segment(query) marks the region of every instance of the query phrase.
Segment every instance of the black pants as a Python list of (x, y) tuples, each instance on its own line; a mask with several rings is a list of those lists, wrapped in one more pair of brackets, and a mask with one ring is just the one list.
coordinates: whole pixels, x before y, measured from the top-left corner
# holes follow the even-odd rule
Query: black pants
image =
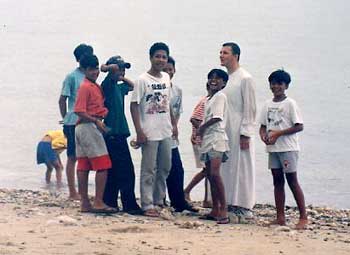
[(124, 211), (138, 210), (140, 208), (136, 202), (134, 190), (135, 186), (135, 177), (134, 168), (131, 157), (126, 137), (124, 136), (110, 136), (105, 137), (106, 144), (112, 163), (112, 168), (108, 170), (108, 175), (104, 193), (104, 202), (109, 206), (114, 207), (118, 207), (118, 194), (120, 190), (121, 195), (121, 199)]
[(174, 148), (173, 150), (172, 148), (172, 166), (168, 177), (166, 181), (168, 193), (171, 204), (171, 206), (175, 208), (176, 209), (184, 209), (188, 204), (185, 199), (183, 187), (184, 185), (184, 171), (180, 155), (178, 148)]

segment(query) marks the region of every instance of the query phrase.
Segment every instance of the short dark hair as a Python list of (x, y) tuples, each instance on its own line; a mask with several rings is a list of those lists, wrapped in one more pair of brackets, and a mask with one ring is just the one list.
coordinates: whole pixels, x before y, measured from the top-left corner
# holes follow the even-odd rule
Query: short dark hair
[(167, 63), (172, 64), (174, 67), (175, 69), (175, 61), (173, 57), (169, 56), (168, 55), (168, 59)]
[(91, 67), (89, 68), (94, 68), (99, 67), (99, 63), (98, 59), (95, 55), (89, 54), (84, 54), (81, 59), (80, 62), (81, 67), (85, 69)]
[(290, 74), (282, 69), (280, 69), (273, 72), (269, 75), (268, 80), (270, 84), (279, 84), (286, 83), (284, 84), (289, 85), (291, 81), (291, 77)]
[(154, 43), (151, 47), (149, 51), (150, 58), (151, 57), (153, 57), (154, 53), (159, 50), (163, 50), (166, 51), (166, 52), (169, 57), (169, 48), (165, 43), (161, 42), (156, 42), (158, 43)]
[(222, 78), (225, 83), (227, 82), (229, 77), (228, 76), (227, 72), (223, 71), (225, 70), (219, 69), (213, 69), (208, 73), (207, 77), (209, 80), (211, 76), (215, 74), (219, 77)]
[(77, 62), (79, 62), (82, 57), (84, 54), (88, 54), (92, 55), (93, 54), (93, 50), (92, 46), (84, 44), (81, 44), (79, 45), (75, 48), (73, 53), (75, 57)]
[(239, 62), (240, 56), (241, 51), (239, 45), (233, 42), (227, 42), (225, 43), (221, 46), (226, 47), (230, 47), (233, 55), (238, 55), (238, 59), (237, 59)]

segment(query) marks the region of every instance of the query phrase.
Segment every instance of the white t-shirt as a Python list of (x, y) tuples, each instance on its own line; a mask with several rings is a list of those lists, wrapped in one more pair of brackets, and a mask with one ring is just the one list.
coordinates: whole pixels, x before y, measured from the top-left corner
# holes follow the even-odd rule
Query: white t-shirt
[[(171, 93), (171, 96), (170, 103), (173, 114), (175, 118), (179, 118), (183, 111), (182, 98), (182, 89), (173, 83), (170, 89)], [(179, 141), (175, 139), (172, 140), (172, 146), (171, 144), (172, 149), (178, 147), (179, 143)]]
[[(287, 98), (280, 102), (274, 102), (271, 100), (266, 101), (261, 113), (260, 120), (260, 124), (266, 126), (267, 132), (271, 130), (283, 130), (291, 127), (298, 123), (298, 124), (302, 124), (303, 122), (299, 108), (294, 100), (290, 98)], [(267, 145), (266, 149), (269, 152), (300, 151), (298, 140), (298, 136), (296, 132), (295, 134), (286, 135), (279, 137), (274, 145)]]
[(227, 117), (227, 99), (225, 95), (220, 90), (211, 98), (207, 100), (205, 104), (204, 115), (204, 119), (203, 124), (213, 118), (218, 118), (222, 121), (217, 122), (206, 129), (204, 133), (200, 151), (203, 153), (209, 152), (212, 148), (213, 150), (221, 152), (225, 152), (229, 151), (228, 140), (225, 129), (226, 125)]
[(140, 118), (142, 130), (150, 141), (159, 141), (172, 136), (172, 127), (170, 113), (170, 79), (168, 74), (162, 71), (160, 78), (152, 76), (146, 72), (141, 75), (135, 82), (135, 86), (131, 98), (131, 102), (136, 102), (140, 107)]

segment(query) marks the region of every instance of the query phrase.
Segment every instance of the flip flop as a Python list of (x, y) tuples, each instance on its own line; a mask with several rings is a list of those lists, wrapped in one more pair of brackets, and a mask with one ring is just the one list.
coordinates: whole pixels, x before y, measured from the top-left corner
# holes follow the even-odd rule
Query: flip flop
[(105, 207), (103, 208), (91, 208), (90, 212), (97, 214), (111, 214), (118, 213), (119, 211), (118, 209), (111, 207)]
[(218, 218), (217, 220), (217, 224), (226, 224), (230, 223), (230, 218), (228, 217), (224, 217), (222, 218)]
[(198, 218), (202, 220), (217, 221), (217, 218), (209, 214), (206, 214), (201, 216)]
[(144, 216), (153, 217), (158, 217), (160, 216), (158, 212), (154, 209), (148, 209), (150, 210), (145, 210), (143, 213)]

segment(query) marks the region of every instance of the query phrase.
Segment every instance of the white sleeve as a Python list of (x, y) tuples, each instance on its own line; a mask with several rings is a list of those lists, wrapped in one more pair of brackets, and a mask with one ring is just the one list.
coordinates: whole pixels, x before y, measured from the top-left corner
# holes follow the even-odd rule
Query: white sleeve
[(243, 103), (243, 116), (240, 129), (240, 134), (249, 137), (253, 136), (255, 132), (255, 128), (256, 108), (256, 103), (255, 92), (254, 83), (251, 77), (247, 78), (245, 78), (242, 82), (241, 88)]
[(293, 101), (290, 108), (290, 114), (291, 120), (293, 123), (294, 124), (303, 124), (303, 120), (301, 114), (300, 108), (298, 106), (295, 101)]
[(140, 104), (141, 100), (144, 95), (144, 81), (141, 79), (137, 79), (134, 83), (134, 87), (131, 98), (131, 102), (137, 102), (135, 103)]
[(218, 118), (222, 120), (223, 120), (224, 116), (226, 101), (227, 100), (225, 95), (221, 93), (214, 98), (212, 99), (216, 100), (212, 102), (211, 106), (212, 110), (211, 108), (212, 117), (210, 118)]

